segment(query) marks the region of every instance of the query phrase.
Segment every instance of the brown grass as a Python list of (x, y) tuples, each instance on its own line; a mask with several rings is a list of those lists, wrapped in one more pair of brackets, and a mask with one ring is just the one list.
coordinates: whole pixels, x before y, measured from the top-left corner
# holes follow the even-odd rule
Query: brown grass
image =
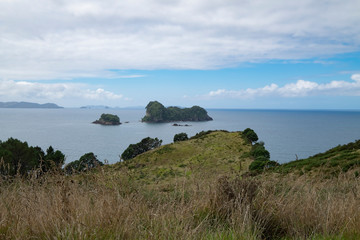
[(166, 190), (160, 190), (142, 185), (137, 185), (136, 181), (126, 181), (118, 175), (99, 171), (73, 177), (69, 177), (59, 174), (46, 175), (39, 178), (16, 178), (11, 181), (1, 181), (0, 186), (0, 239), (282, 239), (357, 239), (360, 235), (360, 188), (358, 179), (347, 175), (342, 175), (337, 178), (325, 180), (309, 179), (304, 175), (296, 178), (291, 176), (281, 177), (275, 175), (231, 179), (227, 177), (220, 177), (213, 182), (199, 178), (181, 179)]

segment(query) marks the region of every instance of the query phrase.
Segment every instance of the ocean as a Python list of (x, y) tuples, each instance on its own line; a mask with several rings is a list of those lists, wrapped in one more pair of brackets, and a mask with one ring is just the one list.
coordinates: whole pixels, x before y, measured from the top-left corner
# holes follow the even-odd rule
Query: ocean
[[(209, 109), (208, 114), (215, 120), (207, 122), (177, 122), (182, 125), (187, 124), (191, 126), (172, 126), (173, 123), (152, 124), (139, 122), (145, 114), (145, 109), (66, 109), (0, 109), (0, 140), (5, 141), (11, 137), (16, 138), (22, 141), (27, 141), (29, 145), (41, 147), (44, 151), (51, 145), (55, 149), (62, 151), (66, 155), (66, 163), (79, 159), (84, 153), (93, 152), (102, 161), (106, 160), (110, 163), (118, 162), (123, 151), (132, 143), (136, 143), (146, 137), (156, 137), (163, 140), (163, 144), (171, 143), (175, 134), (185, 132), (190, 137), (201, 131), (216, 130), (241, 131), (248, 127), (254, 129), (260, 140), (265, 142), (265, 146), (271, 155), (271, 159), (283, 163), (294, 160), (308, 157), (327, 150), (340, 144), (345, 144), (360, 139), (360, 111), (271, 110), (237, 110)], [(123, 124), (118, 126), (104, 126), (91, 123), (98, 118), (103, 113), (117, 114)]]

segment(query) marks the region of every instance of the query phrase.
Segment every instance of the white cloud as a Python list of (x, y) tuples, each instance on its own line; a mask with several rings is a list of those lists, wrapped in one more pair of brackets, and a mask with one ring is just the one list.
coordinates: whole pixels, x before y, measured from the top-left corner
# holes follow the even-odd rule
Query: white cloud
[(240, 62), (273, 59), (300, 59), (349, 52), (358, 50), (360, 45), (360, 28), (356, 27), (360, 21), (360, 15), (358, 11), (360, 4), (359, 0), (335, 1), (318, 1), (312, 0), (298, 1), (238, 0), (211, 1), (197, 0), (180, 0), (168, 2), (163, 0), (105, 0), (101, 1), (89, 0), (64, 0), (60, 1), (38, 0), (34, 1), (15, 0), (11, 1), (0, 1), (0, 78), (5, 78), (18, 80), (72, 78), (89, 74), (96, 77), (106, 75), (106, 69), (209, 69), (233, 66)]
[(93, 90), (88, 88), (90, 87), (84, 84), (68, 83), (41, 83), (22, 81), (2, 80), (0, 83), (0, 99), (11, 99), (15, 101), (23, 101), (30, 100), (41, 101), (39, 100), (48, 101), (56, 101), (64, 99), (68, 99), (72, 100), (76, 99), (91, 100), (113, 100), (124, 99), (123, 95), (114, 93), (100, 88)]
[(124, 96), (120, 95), (118, 95), (108, 91), (103, 90), (105, 89), (99, 88), (94, 91), (95, 90), (88, 90), (86, 91), (87, 93), (83, 95), (85, 98), (92, 99), (110, 99), (108, 100), (120, 99)]
[(321, 84), (314, 82), (302, 80), (298, 80), (297, 82), (287, 84), (281, 87), (275, 84), (268, 85), (264, 87), (260, 88), (253, 89), (249, 88), (245, 90), (232, 90), (220, 89), (215, 91), (211, 91), (205, 96), (212, 98), (237, 98), (241, 99), (252, 98), (256, 98), (266, 96), (291, 97), (317, 96), (320, 95), (345, 96), (360, 96), (360, 74), (354, 74), (351, 76), (352, 82), (344, 81), (333, 81), (329, 83), (321, 83)]

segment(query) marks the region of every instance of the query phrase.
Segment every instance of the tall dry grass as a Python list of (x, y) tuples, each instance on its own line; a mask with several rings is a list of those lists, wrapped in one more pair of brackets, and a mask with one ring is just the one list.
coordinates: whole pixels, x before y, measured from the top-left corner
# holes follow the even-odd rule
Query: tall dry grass
[(283, 238), (294, 239), (302, 239), (331, 237), (355, 239), (360, 236), (360, 191), (358, 179), (344, 175), (337, 178), (327, 180), (309, 179), (304, 176), (296, 179), (290, 176), (282, 177), (271, 175), (256, 179), (251, 177), (231, 179), (226, 177), (220, 177), (212, 182), (205, 181), (200, 178), (181, 179), (172, 186), (165, 189), (150, 188), (145, 185), (137, 185), (136, 181), (130, 181), (122, 175), (100, 171), (71, 177), (62, 175), (58, 173), (46, 174), (36, 178), (24, 178), (18, 177), (11, 180), (0, 180), (0, 239), (279, 239)]

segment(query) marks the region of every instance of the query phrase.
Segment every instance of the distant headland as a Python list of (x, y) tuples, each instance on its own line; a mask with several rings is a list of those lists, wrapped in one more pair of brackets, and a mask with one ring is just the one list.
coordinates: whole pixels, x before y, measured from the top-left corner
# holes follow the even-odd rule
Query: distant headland
[(0, 108), (64, 108), (62, 107), (57, 105), (53, 103), (47, 103), (43, 104), (27, 102), (0, 102)]
[(120, 125), (120, 119), (117, 115), (109, 114), (102, 114), (100, 118), (92, 123), (96, 124), (107, 125)]
[(88, 105), (80, 107), (82, 109), (110, 109), (110, 108), (109, 106), (101, 105)]
[(190, 108), (169, 107), (165, 108), (162, 104), (157, 101), (151, 101), (146, 107), (146, 116), (142, 117), (142, 122), (162, 123), (163, 122), (186, 121), (209, 121), (214, 120), (208, 115), (206, 110), (198, 106), (194, 106)]

